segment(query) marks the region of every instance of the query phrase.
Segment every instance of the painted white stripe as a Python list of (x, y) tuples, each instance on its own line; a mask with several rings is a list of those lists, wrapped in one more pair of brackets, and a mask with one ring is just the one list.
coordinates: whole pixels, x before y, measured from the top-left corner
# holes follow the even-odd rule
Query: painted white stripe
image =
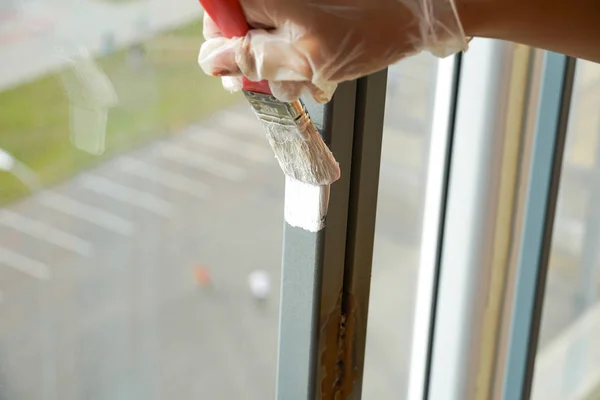
[(0, 246), (0, 263), (7, 266), (38, 279), (45, 280), (50, 279), (51, 275), (50, 268), (45, 264), (35, 260), (30, 259), (24, 256), (4, 248)]
[(268, 147), (266, 139), (263, 146), (249, 143), (238, 140), (217, 132), (202, 128), (197, 131), (189, 135), (190, 139), (199, 144), (228, 152), (245, 158), (254, 162), (265, 163), (270, 160), (274, 160), (274, 154)]
[(203, 171), (211, 174), (215, 176), (236, 182), (242, 181), (247, 176), (246, 171), (241, 168), (227, 164), (208, 156), (201, 154), (197, 152), (193, 152), (181, 147), (169, 144), (159, 146), (156, 150), (156, 154), (160, 156), (183, 164)]
[(0, 224), (26, 234), (30, 236), (68, 250), (86, 257), (91, 255), (93, 251), (93, 246), (88, 242), (78, 237), (52, 227), (42, 222), (35, 220), (29, 218), (8, 210), (2, 210), (0, 213)]
[(63, 213), (91, 223), (105, 229), (127, 236), (131, 236), (135, 229), (133, 223), (120, 217), (106, 211), (77, 201), (50, 191), (46, 191), (38, 194), (38, 201), (43, 205), (47, 207)]
[(160, 184), (169, 188), (177, 190), (191, 195), (201, 199), (206, 198), (211, 189), (208, 186), (185, 177), (133, 158), (129, 157), (123, 157), (118, 160), (118, 165), (120, 170), (129, 174)]
[(78, 179), (81, 186), (87, 189), (121, 202), (138, 207), (161, 216), (168, 217), (172, 215), (174, 208), (172, 204), (151, 194), (118, 184), (104, 177), (89, 175), (85, 175)]

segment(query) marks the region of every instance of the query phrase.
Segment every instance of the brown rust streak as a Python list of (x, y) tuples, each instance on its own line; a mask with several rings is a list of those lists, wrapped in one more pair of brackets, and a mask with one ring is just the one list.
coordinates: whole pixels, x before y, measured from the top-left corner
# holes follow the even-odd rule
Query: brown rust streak
[(345, 322), (344, 327), (344, 334), (340, 336), (342, 340), (340, 344), (343, 351), (340, 360), (342, 360), (342, 374), (335, 400), (351, 399), (354, 393), (354, 385), (358, 377), (358, 369), (356, 365), (355, 353), (356, 347), (356, 304), (354, 298), (351, 294), (346, 297), (346, 311), (342, 318)]
[(341, 293), (336, 307), (330, 314), (322, 330), (325, 340), (325, 346), (321, 356), (321, 368), (325, 370), (321, 384), (321, 400), (344, 400), (349, 398), (352, 394), (354, 383), (358, 377), (358, 371), (354, 362), (356, 309), (353, 297), (349, 295), (346, 300), (345, 314), (341, 313), (341, 302), (342, 298)]

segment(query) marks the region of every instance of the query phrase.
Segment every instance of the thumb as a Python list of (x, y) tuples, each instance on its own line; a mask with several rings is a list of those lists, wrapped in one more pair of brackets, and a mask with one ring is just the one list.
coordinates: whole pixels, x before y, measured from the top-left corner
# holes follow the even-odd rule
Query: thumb
[(213, 76), (241, 76), (242, 74), (236, 62), (236, 54), (241, 42), (242, 38), (227, 39), (223, 37), (216, 37), (207, 40), (202, 43), (198, 57), (198, 62), (203, 71), (207, 74)]

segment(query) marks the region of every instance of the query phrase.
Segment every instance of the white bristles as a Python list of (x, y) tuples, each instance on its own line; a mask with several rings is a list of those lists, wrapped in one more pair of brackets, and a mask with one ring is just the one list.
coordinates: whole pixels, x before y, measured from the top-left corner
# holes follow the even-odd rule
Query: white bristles
[(267, 138), (284, 174), (289, 177), (311, 185), (328, 185), (340, 178), (340, 168), (332, 153), (324, 142), (319, 132), (310, 118), (303, 104), (300, 100), (289, 102), (283, 102), (270, 95), (246, 91), (244, 93), (252, 106), (255, 113), (265, 128)]
[(286, 176), (311, 185), (328, 185), (339, 179), (340, 175), (339, 165), (330, 150), (324, 142), (318, 131), (305, 112), (293, 125), (285, 124), (274, 121), (263, 121), (269, 143), (281, 168)]

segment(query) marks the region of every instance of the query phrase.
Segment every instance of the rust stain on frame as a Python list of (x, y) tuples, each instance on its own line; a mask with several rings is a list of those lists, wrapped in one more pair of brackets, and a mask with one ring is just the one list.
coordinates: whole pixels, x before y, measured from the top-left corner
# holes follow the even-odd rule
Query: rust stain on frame
[(321, 383), (321, 400), (342, 400), (350, 398), (354, 388), (354, 384), (358, 376), (358, 370), (355, 364), (355, 339), (356, 313), (354, 297), (350, 295), (344, 305), (345, 310), (341, 314), (342, 305), (341, 296), (335, 309), (330, 315), (323, 329), (326, 345), (321, 355), (321, 367), (325, 369), (324, 377)]
[(355, 383), (359, 376), (359, 369), (356, 364), (357, 363), (356, 356), (356, 322), (357, 318), (356, 315), (357, 311), (355, 299), (351, 294), (347, 296), (345, 307), (346, 309), (342, 317), (342, 322), (340, 336), (340, 346), (339, 361), (341, 364), (341, 375), (338, 384), (338, 389), (335, 400), (348, 399), (353, 398)]

